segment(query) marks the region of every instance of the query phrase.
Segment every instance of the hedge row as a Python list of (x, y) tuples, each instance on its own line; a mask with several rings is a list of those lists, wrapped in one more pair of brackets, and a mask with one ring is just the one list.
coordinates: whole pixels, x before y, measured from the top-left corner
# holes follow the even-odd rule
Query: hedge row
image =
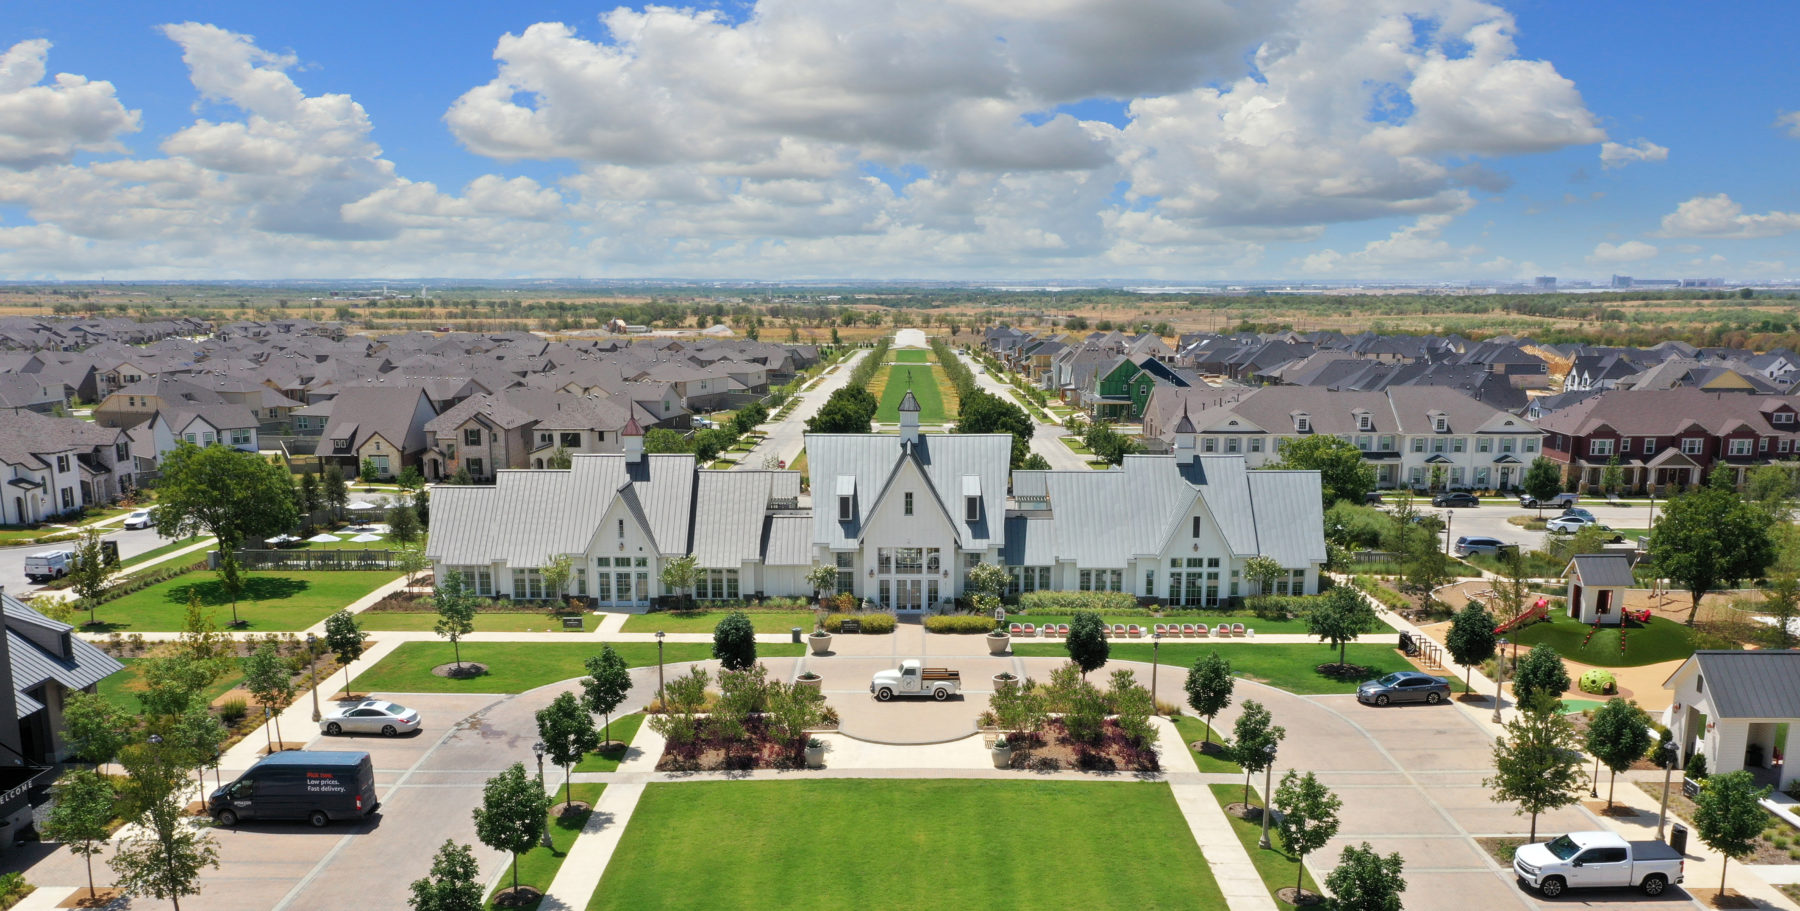
[(982, 634), (995, 630), (995, 621), (990, 617), (979, 615), (957, 614), (928, 616), (924, 620), (924, 625), (927, 630), (934, 633), (967, 634)]
[(863, 359), (852, 369), (847, 382), (849, 386), (865, 388), (878, 370), (883, 369), (885, 356), (890, 346), (891, 338), (883, 337)]
[(1061, 614), (1079, 610), (1090, 610), (1111, 614), (1140, 609), (1136, 596), (1125, 592), (1079, 591), (1037, 591), (1020, 594), (1019, 606), (1029, 612)]
[(835, 633), (840, 632), (842, 623), (846, 618), (860, 621), (862, 634), (879, 634), (892, 633), (895, 628), (895, 618), (892, 614), (878, 613), (851, 613), (835, 612), (828, 615), (825, 621), (826, 632)]

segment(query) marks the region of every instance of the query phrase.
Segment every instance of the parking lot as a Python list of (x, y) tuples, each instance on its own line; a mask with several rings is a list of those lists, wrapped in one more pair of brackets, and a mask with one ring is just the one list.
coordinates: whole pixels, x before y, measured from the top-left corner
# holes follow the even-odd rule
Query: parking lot
[[(1414, 503), (1421, 512), (1442, 517), (1448, 514), (1450, 527), (1448, 540), (1453, 543), (1460, 536), (1488, 536), (1509, 544), (1518, 544), (1527, 549), (1541, 549), (1547, 532), (1529, 530), (1507, 521), (1514, 516), (1537, 517), (1539, 510), (1518, 507), (1516, 499), (1506, 503), (1486, 502), (1479, 506), (1448, 509), (1429, 506), (1429, 499), (1419, 499)], [(1609, 506), (1602, 498), (1583, 499), (1577, 505), (1592, 512), (1598, 522), (1616, 529), (1641, 529), (1649, 527), (1652, 514), (1647, 501), (1621, 506)], [(1560, 513), (1559, 509), (1547, 508), (1542, 511), (1545, 518), (1551, 518)], [(1666, 501), (1658, 500), (1655, 514), (1661, 516)], [(1391, 506), (1391, 497), (1386, 505)]]

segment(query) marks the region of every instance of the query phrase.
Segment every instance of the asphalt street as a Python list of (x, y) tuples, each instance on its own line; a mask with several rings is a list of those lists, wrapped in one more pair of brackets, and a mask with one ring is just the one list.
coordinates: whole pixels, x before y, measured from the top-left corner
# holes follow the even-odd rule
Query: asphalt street
[[(1414, 501), (1422, 512), (1449, 517), (1448, 542), (1453, 543), (1460, 536), (1487, 536), (1530, 549), (1540, 549), (1544, 543), (1547, 532), (1529, 530), (1509, 522), (1510, 517), (1539, 515), (1539, 510), (1519, 507), (1515, 501), (1506, 504), (1486, 503), (1476, 507), (1462, 507), (1451, 509), (1431, 507), (1427, 498)], [(1625, 506), (1610, 506), (1599, 500), (1581, 502), (1576, 505), (1591, 511), (1598, 522), (1619, 530), (1649, 528), (1651, 511), (1646, 500)], [(1547, 508), (1541, 512), (1546, 519), (1561, 513), (1559, 509)], [(1658, 500), (1657, 515), (1661, 514), (1665, 501)]]
[[(0, 587), (16, 595), (27, 595), (41, 587), (28, 582), (24, 575), (24, 564), (29, 555), (57, 549), (72, 549), (75, 542), (61, 542), (53, 544), (20, 546), (0, 548)], [(169, 543), (169, 539), (162, 538), (152, 529), (125, 530), (115, 525), (104, 535), (104, 539), (118, 542), (121, 560), (130, 558)]]
[[(1068, 434), (1060, 424), (1037, 421), (1034, 417), (1034, 432), (1030, 446), (1032, 451), (1043, 456), (1053, 469), (1087, 470), (1088, 466), (1083, 458), (1061, 442), (1060, 438)], [(1006, 401), (1023, 406), (1009, 386), (998, 381), (986, 371), (985, 367), (964, 354), (958, 354), (975, 374), (977, 386), (983, 390), (996, 395)]]
[(799, 394), (799, 403), (785, 419), (762, 425), (767, 435), (763, 441), (744, 456), (735, 467), (742, 469), (761, 469), (766, 458), (773, 456), (784, 464), (791, 464), (803, 448), (807, 420), (815, 415), (832, 393), (846, 385), (854, 365), (869, 354), (868, 350), (859, 350), (843, 361), (819, 382), (809, 389)]

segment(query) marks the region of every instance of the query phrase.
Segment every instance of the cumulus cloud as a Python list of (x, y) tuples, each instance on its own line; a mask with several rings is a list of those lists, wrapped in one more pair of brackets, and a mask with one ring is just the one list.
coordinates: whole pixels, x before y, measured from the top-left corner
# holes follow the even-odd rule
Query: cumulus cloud
[(1626, 144), (1608, 141), (1601, 144), (1600, 158), (1604, 169), (1616, 169), (1635, 162), (1657, 162), (1667, 160), (1668, 149), (1645, 139), (1639, 139), (1632, 143)]
[(22, 170), (71, 161), (77, 151), (118, 151), (117, 136), (139, 129), (139, 112), (128, 110), (120, 103), (110, 82), (90, 81), (78, 75), (57, 74), (50, 85), (43, 84), (51, 42), (40, 38), (19, 42), (0, 54), (0, 167)]
[(1656, 257), (1659, 252), (1658, 247), (1639, 241), (1631, 240), (1618, 244), (1603, 242), (1598, 244), (1586, 260), (1591, 264), (1611, 264), (1641, 261)]
[[(1316, 241), (1330, 225), (1387, 217), (1407, 225), (1357, 251), (1325, 251), (1314, 265), (1356, 270), (1472, 264), (1476, 249), (1446, 242), (1443, 230), (1481, 194), (1505, 190), (1504, 158), (1605, 140), (1576, 87), (1548, 62), (1520, 57), (1509, 12), (1481, 0), (1145, 0), (1125, 6), (1111, 0), (923, 0), (902, 6), (809, 0), (762, 0), (739, 22), (695, 8), (614, 8), (591, 23), (540, 22), (495, 40), (493, 77), (464, 91), (443, 113), (450, 134), (498, 171), (450, 188), (405, 172), (378, 147), (368, 113), (348, 94), (307, 94), (296, 54), (266, 50), (252, 37), (198, 22), (167, 25), (199, 97), (219, 105), (162, 137), (159, 157), (71, 164), (74, 149), (97, 148), (137, 118), (50, 148), (28, 181), (0, 177), (0, 200), (27, 207), (34, 230), (12, 229), (0, 251), (0, 274), (51, 275), (78, 261), (83, 274), (396, 274), (983, 275), (1029, 268), (1072, 275), (1246, 268), (1272, 244)], [(0, 71), (0, 113), (11, 93), (42, 88), (43, 49), (28, 41)], [(565, 176), (547, 184), (504, 172), (521, 159), (565, 162)], [(1099, 100), (1123, 116), (1084, 120), (1071, 105)]]
[(1327, 248), (1305, 256), (1295, 264), (1301, 272), (1325, 276), (1393, 274), (1397, 266), (1404, 274), (1417, 274), (1420, 269), (1433, 272), (1449, 267), (1467, 267), (1482, 250), (1476, 245), (1457, 247), (1441, 237), (1444, 230), (1472, 204), (1465, 196), (1463, 204), (1457, 211), (1425, 215), (1381, 238), (1369, 242), (1362, 249), (1346, 254)]
[(1773, 237), (1800, 230), (1800, 213), (1775, 211), (1762, 214), (1744, 214), (1741, 205), (1722, 193), (1712, 196), (1695, 197), (1680, 204), (1676, 210), (1662, 218), (1660, 235), (1667, 237), (1702, 237), (1743, 238)]
[(1789, 136), (1800, 139), (1800, 111), (1780, 112), (1774, 124), (1778, 129), (1784, 130)]

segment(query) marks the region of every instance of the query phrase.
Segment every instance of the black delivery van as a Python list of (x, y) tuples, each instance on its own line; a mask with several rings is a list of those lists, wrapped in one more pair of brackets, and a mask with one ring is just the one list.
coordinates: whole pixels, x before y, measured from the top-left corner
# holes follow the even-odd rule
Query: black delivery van
[(234, 781), (214, 790), (209, 802), (209, 812), (219, 824), (230, 826), (241, 820), (270, 820), (303, 819), (320, 828), (335, 820), (360, 819), (378, 808), (372, 763), (368, 753), (349, 751), (284, 751), (264, 758)]

